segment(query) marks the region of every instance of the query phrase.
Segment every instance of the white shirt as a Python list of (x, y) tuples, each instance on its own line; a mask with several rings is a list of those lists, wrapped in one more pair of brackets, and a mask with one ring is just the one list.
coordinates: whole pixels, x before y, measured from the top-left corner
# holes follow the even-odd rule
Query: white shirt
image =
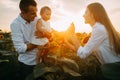
[[(31, 39), (31, 43), (36, 45), (40, 45), (43, 46), (49, 42), (48, 38), (47, 37), (43, 38), (36, 38), (35, 34), (34, 33), (36, 32), (33, 32)], [(51, 27), (50, 26), (50, 22), (49, 21), (45, 21), (42, 19), (41, 18), (42, 24), (42, 28), (50, 32), (52, 31)], [(36, 27), (35, 30), (33, 31), (36, 31)]]
[(31, 35), (34, 30), (33, 30), (36, 23), (36, 19), (30, 23), (26, 22), (20, 15), (11, 23), (10, 28), (11, 26), (12, 37), (13, 43), (16, 50), (19, 54), (18, 59), (19, 61), (24, 63), (25, 64), (30, 65), (34, 65), (37, 63), (35, 61), (36, 57), (37, 49), (34, 49), (30, 51), (26, 51), (27, 47), (26, 43), (27, 44), (30, 43)]
[(96, 23), (93, 27), (92, 35), (91, 36), (86, 45), (83, 47), (80, 46), (78, 49), (77, 54), (79, 56), (82, 58), (84, 58), (88, 56), (88, 55), (94, 51), (96, 51), (99, 58), (98, 59), (103, 63), (108, 63), (119, 62), (120, 60), (120, 55), (116, 55), (115, 51), (110, 49), (111, 48), (113, 48), (109, 45), (109, 41), (107, 33), (105, 28), (104, 25), (100, 24), (101, 23)]

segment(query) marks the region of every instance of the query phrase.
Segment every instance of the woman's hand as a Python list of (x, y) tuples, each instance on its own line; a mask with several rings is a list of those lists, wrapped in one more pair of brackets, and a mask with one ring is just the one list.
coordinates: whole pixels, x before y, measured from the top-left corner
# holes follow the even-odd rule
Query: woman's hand
[(83, 53), (83, 48), (84, 47), (80, 46), (77, 51), (77, 56), (78, 56), (83, 59), (87, 57), (88, 55), (89, 54)]

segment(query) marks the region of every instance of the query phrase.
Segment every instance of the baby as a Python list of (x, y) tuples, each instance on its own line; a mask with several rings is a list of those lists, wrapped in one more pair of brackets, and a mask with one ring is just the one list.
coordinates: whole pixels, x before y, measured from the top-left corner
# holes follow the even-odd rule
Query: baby
[(49, 51), (48, 50), (47, 48), (49, 47), (49, 42), (51, 38), (52, 27), (51, 29), (50, 24), (50, 22), (49, 22), (51, 15), (51, 9), (47, 6), (45, 6), (41, 8), (40, 13), (41, 19), (38, 19), (36, 26), (36, 30), (34, 34), (35, 36), (32, 37), (31, 42), (33, 44), (38, 45), (38, 50), (36, 59), (36, 63), (39, 64), (40, 63), (42, 59), (41, 58), (43, 55), (44, 54)]

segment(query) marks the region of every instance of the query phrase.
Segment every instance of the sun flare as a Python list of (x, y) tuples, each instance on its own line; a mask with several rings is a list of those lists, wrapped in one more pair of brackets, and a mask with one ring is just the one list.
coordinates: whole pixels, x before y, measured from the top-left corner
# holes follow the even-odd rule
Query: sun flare
[(56, 30), (59, 31), (64, 31), (69, 27), (71, 23), (74, 23), (75, 27), (75, 32), (87, 32), (87, 33), (91, 32), (91, 27), (88, 25), (84, 23), (84, 19), (83, 16), (85, 9), (82, 9), (79, 13), (70, 15), (71, 16), (65, 16), (60, 18), (55, 21), (55, 20), (51, 22), (51, 27)]

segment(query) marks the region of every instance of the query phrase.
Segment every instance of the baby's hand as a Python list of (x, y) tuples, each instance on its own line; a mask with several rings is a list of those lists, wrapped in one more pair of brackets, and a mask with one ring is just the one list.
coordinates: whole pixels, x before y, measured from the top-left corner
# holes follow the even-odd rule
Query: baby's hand
[(36, 38), (43, 38), (44, 36), (42, 32), (36, 31), (35, 30), (35, 34)]
[(50, 39), (49, 37), (49, 41), (52, 42), (53, 40), (52, 36)]
[(43, 35), (49, 39), (52, 37), (51, 34), (52, 33), (47, 33), (49, 32), (46, 33)]

